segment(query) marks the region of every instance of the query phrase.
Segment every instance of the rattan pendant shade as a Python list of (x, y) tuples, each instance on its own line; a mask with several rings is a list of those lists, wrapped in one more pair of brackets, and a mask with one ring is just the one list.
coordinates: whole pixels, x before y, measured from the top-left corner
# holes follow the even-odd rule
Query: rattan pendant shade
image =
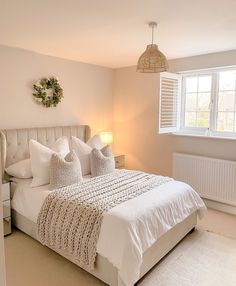
[(158, 73), (163, 72), (168, 70), (168, 63), (166, 58), (164, 54), (159, 50), (157, 45), (153, 43), (153, 29), (158, 25), (154, 22), (152, 22), (148, 24), (152, 29), (152, 44), (147, 45), (147, 47), (143, 54), (140, 57), (138, 61), (137, 67), (137, 71), (143, 73)]

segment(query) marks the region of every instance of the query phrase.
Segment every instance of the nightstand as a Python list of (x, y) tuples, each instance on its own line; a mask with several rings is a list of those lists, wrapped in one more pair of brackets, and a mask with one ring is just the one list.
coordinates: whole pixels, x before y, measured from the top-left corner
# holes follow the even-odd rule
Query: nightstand
[(2, 196), (3, 214), (3, 222), (4, 232), (4, 236), (10, 234), (11, 232), (11, 214), (10, 197), (10, 184), (9, 182), (7, 183), (3, 183), (2, 186)]
[(124, 168), (125, 166), (125, 155), (117, 155), (113, 156), (115, 157), (115, 168)]

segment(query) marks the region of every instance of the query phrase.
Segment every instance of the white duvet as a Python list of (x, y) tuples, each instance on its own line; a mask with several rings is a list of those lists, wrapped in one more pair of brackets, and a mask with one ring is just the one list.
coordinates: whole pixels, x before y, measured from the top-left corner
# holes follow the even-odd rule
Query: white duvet
[[(206, 209), (204, 203), (196, 192), (188, 185), (182, 182), (176, 181), (171, 181), (113, 208), (106, 213), (104, 215), (97, 247), (97, 252), (104, 257), (105, 257), (118, 269), (120, 277), (127, 286), (133, 285), (138, 280), (140, 267), (142, 263), (142, 255), (157, 239), (171, 228), (182, 221), (197, 209), (200, 219)], [(41, 207), (47, 195), (49, 194), (48, 185), (34, 188), (30, 187), (31, 180), (21, 180), (18, 183), (12, 199), (12, 208), (35, 223)]]

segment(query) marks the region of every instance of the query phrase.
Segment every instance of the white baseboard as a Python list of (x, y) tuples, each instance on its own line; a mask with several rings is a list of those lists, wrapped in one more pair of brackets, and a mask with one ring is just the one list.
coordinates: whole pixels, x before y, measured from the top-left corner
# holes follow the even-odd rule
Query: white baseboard
[(224, 212), (236, 215), (236, 207), (234, 206), (230, 206), (232, 205), (225, 204), (211, 200), (202, 198), (205, 203), (207, 207), (218, 210)]

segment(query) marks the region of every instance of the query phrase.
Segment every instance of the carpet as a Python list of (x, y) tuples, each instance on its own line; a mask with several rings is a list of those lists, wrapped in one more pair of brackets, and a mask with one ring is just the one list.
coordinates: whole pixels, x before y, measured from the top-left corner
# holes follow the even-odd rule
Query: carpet
[(161, 286), (217, 286), (236, 286), (236, 240), (228, 238), (212, 233), (204, 231), (197, 231), (188, 236), (163, 260), (146, 275), (138, 285), (141, 286), (152, 286), (156, 285)]
[[(141, 286), (224, 286), (236, 286), (236, 240), (205, 231), (196, 230), (195, 232), (188, 236), (183, 240), (136, 285)], [(44, 247), (28, 236), (19, 231), (15, 230), (13, 234), (5, 238), (7, 278), (7, 286), (26, 286), (30, 285), (39, 286), (100, 286), (105, 284), (74, 265), (54, 252)]]

